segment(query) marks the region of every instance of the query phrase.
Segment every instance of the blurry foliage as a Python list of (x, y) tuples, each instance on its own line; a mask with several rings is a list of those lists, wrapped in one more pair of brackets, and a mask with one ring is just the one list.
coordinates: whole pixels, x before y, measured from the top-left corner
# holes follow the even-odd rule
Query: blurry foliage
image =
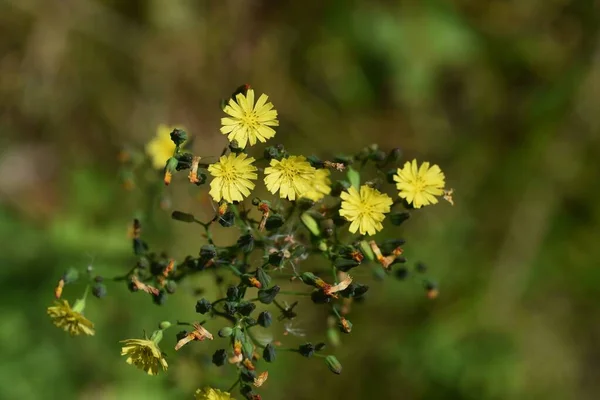
[[(213, 348), (178, 357), (167, 375), (150, 379), (122, 362), (117, 341), (153, 329), (156, 320), (169, 317), (169, 310), (192, 310), (196, 296), (176, 296), (153, 315), (135, 313), (141, 299), (120, 290), (90, 302), (88, 316), (97, 323), (97, 337), (72, 339), (52, 326), (45, 313), (56, 280), (68, 266), (90, 263), (105, 274), (126, 272), (132, 259), (125, 230), (131, 218), (142, 213), (154, 219), (147, 231), (171, 253), (199, 246), (195, 232), (168, 222), (168, 212), (119, 186), (117, 154), (122, 145), (143, 146), (159, 123), (182, 123), (195, 137), (195, 153), (217, 154), (226, 141), (218, 132), (219, 98), (244, 81), (268, 93), (282, 116), (277, 140), (294, 146), (299, 153), (322, 147), (322, 156), (375, 142), (392, 147), (401, 146), (407, 158), (416, 156), (440, 163), (455, 189), (456, 207), (438, 207), (430, 213), (413, 219), (405, 254), (411, 263), (424, 259), (441, 284), (441, 295), (434, 303), (425, 299), (418, 279), (372, 285), (367, 308), (359, 305), (354, 312), (354, 329), (337, 352), (345, 371), (338, 377), (293, 356), (288, 368), (274, 369), (264, 391), (267, 398), (543, 399), (594, 399), (600, 390), (598, 301), (600, 247), (595, 244), (600, 220), (599, 189), (600, 115), (597, 110), (600, 85), (599, 3), (592, 0), (325, 1), (321, 2), (228, 1), (0, 0), (0, 190), (1, 336), (0, 398), (189, 398), (195, 388), (209, 382), (225, 384), (214, 367), (198, 368), (198, 360), (209, 363)], [(172, 207), (200, 211), (210, 204), (191, 193)], [(307, 315), (302, 327), (316, 334), (324, 331)], [(67, 299), (77, 295), (69, 286)]]

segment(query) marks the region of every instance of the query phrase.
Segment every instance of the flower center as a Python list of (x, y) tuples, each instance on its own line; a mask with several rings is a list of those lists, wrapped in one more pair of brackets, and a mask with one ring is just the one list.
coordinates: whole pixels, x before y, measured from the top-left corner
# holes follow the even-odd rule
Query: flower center
[(230, 182), (236, 180), (237, 175), (236, 170), (233, 165), (227, 164), (223, 165), (222, 166), (222, 178), (228, 182)]
[(425, 180), (421, 176), (417, 176), (413, 182), (414, 190), (414, 191), (419, 192), (423, 191), (424, 189), (427, 185)]
[(259, 125), (257, 116), (255, 112), (251, 111), (252, 112), (244, 113), (244, 114), (241, 119), (244, 125), (246, 125), (249, 127), (253, 128), (257, 128)]

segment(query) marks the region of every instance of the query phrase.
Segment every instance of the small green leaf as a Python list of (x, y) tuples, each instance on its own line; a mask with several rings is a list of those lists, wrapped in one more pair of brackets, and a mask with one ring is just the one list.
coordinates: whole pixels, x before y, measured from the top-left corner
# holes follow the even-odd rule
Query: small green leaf
[(360, 186), (360, 173), (351, 167), (348, 168), (347, 176), (352, 186), (358, 190)]

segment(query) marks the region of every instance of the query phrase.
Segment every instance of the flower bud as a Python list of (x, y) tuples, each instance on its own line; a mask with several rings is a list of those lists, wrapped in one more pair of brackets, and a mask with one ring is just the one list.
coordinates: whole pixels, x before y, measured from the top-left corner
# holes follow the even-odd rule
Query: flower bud
[(394, 274), (397, 279), (402, 280), (406, 279), (408, 277), (409, 273), (408, 269), (406, 267), (402, 266), (394, 271)]
[(251, 317), (247, 317), (244, 319), (247, 327), (251, 327), (254, 326), (258, 324), (257, 320)]
[(207, 260), (211, 259), (215, 257), (216, 257), (217, 253), (215, 246), (211, 244), (206, 244), (201, 247), (200, 253), (200, 257)]
[(276, 351), (274, 346), (270, 343), (265, 346), (265, 347), (263, 351), (263, 358), (269, 363), (274, 361), (276, 357)]
[(193, 154), (189, 153), (183, 153), (175, 156), (175, 157), (178, 161), (178, 166), (177, 164), (176, 170), (179, 171), (191, 168), (194, 157)]
[(315, 205), (315, 201), (312, 200), (305, 197), (300, 197), (296, 202), (297, 207), (302, 211), (305, 211), (309, 209)]
[(315, 351), (319, 352), (320, 351), (324, 350), (326, 347), (326, 343), (322, 342), (315, 344)]
[(187, 133), (184, 131), (180, 129), (174, 129), (170, 134), (171, 140), (176, 144), (174, 145), (179, 146), (185, 142), (188, 138)]
[(308, 212), (304, 212), (301, 216), (301, 220), (305, 227), (310, 231), (312, 235), (318, 237), (320, 236), (320, 232), (319, 225), (316, 221)]
[(307, 159), (313, 168), (320, 169), (324, 168), (324, 162), (316, 156), (314, 155), (310, 155), (312, 156), (307, 157)]
[(77, 269), (73, 268), (69, 268), (63, 275), (63, 279), (66, 285), (67, 284), (73, 283), (77, 281), (79, 277), (79, 272)]
[(107, 293), (107, 289), (105, 285), (101, 283), (97, 283), (93, 285), (92, 289), (92, 293), (95, 297), (100, 298), (101, 298), (105, 297)]
[(226, 338), (231, 336), (232, 335), (233, 329), (230, 327), (222, 327), (218, 332), (218, 336), (222, 338)]
[(270, 231), (273, 230), (280, 228), (283, 224), (284, 223), (284, 219), (281, 215), (277, 214), (273, 214), (268, 217), (266, 221), (265, 228)]
[(203, 298), (202, 299), (197, 301), (196, 306), (195, 308), (197, 313), (204, 314), (210, 311), (212, 307), (212, 305), (207, 299)]
[(255, 310), (256, 306), (254, 303), (246, 301), (239, 303), (237, 310), (240, 314), (244, 316), (248, 316)]
[(242, 344), (242, 353), (244, 357), (245, 358), (251, 360), (253, 355), (254, 350), (254, 346), (250, 340), (246, 341)]
[(402, 150), (399, 148), (395, 148), (391, 150), (388, 155), (387, 158), (390, 162), (399, 162), (402, 157)]
[(378, 162), (384, 161), (385, 160), (387, 155), (384, 151), (380, 150), (377, 150), (373, 152), (370, 157), (373, 161)]
[(267, 289), (260, 289), (258, 292), (258, 298), (260, 302), (264, 304), (271, 304), (279, 292), (280, 291), (280, 287), (276, 285), (271, 288)]
[(219, 224), (224, 227), (230, 227), (234, 225), (235, 221), (235, 215), (233, 211), (230, 210), (226, 212), (223, 215), (218, 218)]
[(317, 279), (319, 279), (317, 276), (310, 272), (305, 272), (300, 275), (300, 280), (304, 283), (308, 285), (315, 286)]
[(349, 168), (347, 174), (348, 181), (350, 182), (351, 186), (355, 187), (357, 190), (360, 186), (360, 173), (352, 168)]
[(314, 290), (311, 294), (311, 300), (316, 304), (325, 304), (330, 303), (332, 298), (324, 293), (323, 290)]
[(346, 318), (342, 317), (339, 322), (338, 327), (341, 333), (350, 333), (352, 329), (352, 323), (348, 320)]
[(328, 355), (325, 359), (325, 361), (330, 371), (336, 374), (341, 374), (342, 370), (342, 366), (335, 356), (331, 355)]
[(190, 223), (195, 221), (195, 217), (192, 214), (186, 213), (179, 211), (173, 211), (171, 215), (171, 218), (175, 220), (183, 222)]
[(157, 294), (153, 296), (153, 300), (156, 305), (162, 305), (166, 303), (168, 295), (167, 295), (166, 291), (162, 290), (160, 290)]
[(315, 351), (315, 346), (311, 343), (309, 342), (299, 346), (299, 353), (303, 356), (309, 358), (313, 355)]
[(364, 256), (370, 261), (374, 261), (376, 258), (371, 247), (367, 241), (363, 240), (359, 243), (359, 245), (360, 249)]
[(390, 219), (392, 224), (396, 226), (398, 226), (410, 218), (410, 214), (407, 210), (402, 212), (394, 212), (390, 214)]
[(177, 284), (175, 281), (171, 280), (168, 280), (165, 286), (165, 290), (170, 294), (176, 293), (175, 292), (177, 288)]
[(260, 283), (262, 288), (268, 288), (271, 282), (271, 277), (265, 272), (263, 268), (259, 267), (258, 266), (256, 273), (256, 277)]
[(159, 329), (164, 330), (165, 330), (171, 327), (171, 325), (170, 321), (161, 321), (159, 325)]
[(237, 241), (237, 245), (240, 250), (245, 253), (251, 253), (254, 247), (254, 238), (252, 234), (251, 233), (247, 233), (247, 234), (240, 236), (238, 240)]
[(348, 272), (351, 269), (359, 265), (361, 263), (353, 259), (350, 259), (341, 257), (337, 257), (334, 262), (335, 267), (339, 270), (344, 272)]
[(233, 316), (237, 311), (237, 303), (229, 301), (226, 301), (224, 305), (224, 310), (228, 315)]
[(227, 354), (225, 349), (219, 349), (214, 352), (214, 353), (212, 357), (212, 363), (217, 366), (221, 366), (224, 365), (227, 359)]
[(258, 324), (265, 328), (267, 328), (271, 326), (272, 322), (272, 316), (270, 312), (268, 311), (264, 311), (259, 314), (258, 319)]
[(268, 260), (269, 264), (275, 267), (280, 267), (282, 264), (284, 260), (284, 253), (281, 251), (277, 251), (270, 254), (269, 253)]
[(230, 151), (235, 154), (237, 154), (241, 153), (244, 149), (240, 147), (237, 141), (235, 139), (231, 141), (228, 146)]
[(226, 293), (227, 297), (228, 300), (233, 301), (238, 300), (239, 296), (239, 288), (236, 286), (229, 286)]
[(177, 170), (178, 162), (177, 158), (173, 157), (172, 157), (167, 160), (166, 165), (164, 171), (164, 184), (168, 186), (171, 182), (173, 172), (174, 174)]
[(263, 157), (268, 161), (269, 161), (273, 159), (280, 160), (283, 158), (279, 150), (274, 146), (269, 146), (264, 149)]

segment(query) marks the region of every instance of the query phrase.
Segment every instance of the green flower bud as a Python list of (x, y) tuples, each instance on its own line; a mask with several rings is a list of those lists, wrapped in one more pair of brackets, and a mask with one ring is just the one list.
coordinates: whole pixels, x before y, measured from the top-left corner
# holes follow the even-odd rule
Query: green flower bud
[(246, 317), (244, 320), (247, 327), (251, 327), (257, 325), (257, 320), (251, 317)]
[(242, 344), (242, 354), (243, 354), (245, 358), (252, 359), (253, 354), (254, 350), (254, 347), (251, 341), (247, 341)]
[(322, 342), (318, 343), (317, 344), (315, 347), (315, 351), (319, 352), (320, 351), (324, 350), (326, 347), (326, 343)]
[(68, 284), (76, 282), (79, 278), (79, 272), (77, 269), (73, 268), (69, 268), (63, 275), (63, 279), (66, 285), (67, 284)]
[(177, 288), (177, 284), (175, 281), (171, 280), (167, 281), (165, 288), (167, 292), (167, 293), (171, 294), (175, 293), (175, 292)]
[(166, 303), (168, 295), (167, 294), (165, 290), (161, 290), (158, 294), (153, 296), (153, 302), (157, 305), (163, 305)]
[(263, 351), (263, 357), (266, 361), (270, 363), (274, 361), (276, 357), (276, 351), (274, 346), (270, 343), (268, 344), (267, 344)]
[(190, 223), (195, 221), (195, 217), (192, 214), (186, 213), (179, 211), (173, 211), (171, 215), (171, 218), (175, 220), (183, 222)]
[(239, 146), (238, 142), (235, 139), (231, 141), (228, 146), (230, 151), (235, 154), (237, 154), (241, 153), (244, 149), (240, 147)]
[(254, 303), (246, 301), (239, 303), (237, 310), (240, 314), (244, 316), (248, 316), (255, 310), (256, 306)]
[(271, 281), (271, 277), (265, 272), (263, 268), (259, 267), (258, 266), (256, 273), (256, 277), (260, 283), (262, 287), (262, 288), (266, 288), (270, 286)]
[(269, 264), (270, 264), (275, 267), (280, 267), (282, 264), (284, 260), (284, 253), (280, 251), (269, 254), (268, 260)]
[(328, 250), (327, 244), (325, 240), (320, 240), (317, 246), (317, 248), (322, 252), (324, 252)]
[(212, 307), (212, 305), (207, 299), (203, 298), (202, 299), (197, 301), (195, 308), (197, 313), (204, 314), (210, 311)]
[(271, 288), (267, 289), (260, 289), (258, 292), (258, 298), (260, 302), (264, 304), (271, 304), (279, 292), (280, 291), (280, 287), (276, 285)]
[(379, 244), (379, 247), (383, 255), (386, 256), (392, 254), (393, 251), (404, 244), (406, 240), (400, 239), (388, 239)]
[(92, 288), (92, 293), (95, 297), (100, 298), (101, 298), (105, 297), (107, 293), (107, 289), (105, 285), (102, 283), (95, 283)]
[(301, 281), (306, 284), (309, 285), (314, 286), (318, 278), (317, 276), (310, 272), (305, 272), (300, 275), (300, 277)]
[(360, 249), (363, 254), (369, 261), (373, 261), (375, 260), (375, 256), (369, 244), (364, 240), (362, 240), (359, 244)]
[(217, 366), (221, 366), (224, 365), (227, 359), (227, 354), (225, 349), (220, 349), (216, 350), (212, 357), (212, 363)]
[(402, 212), (394, 212), (389, 215), (391, 222), (393, 225), (398, 226), (410, 218), (410, 214), (407, 210)]
[(267, 328), (271, 326), (272, 322), (272, 316), (270, 312), (268, 311), (264, 311), (259, 314), (258, 319), (258, 324), (265, 328)]
[(319, 225), (315, 219), (307, 212), (304, 212), (301, 216), (301, 220), (304, 225), (314, 236), (319, 237), (321, 233), (320, 232)]
[(312, 156), (307, 157), (307, 159), (313, 168), (320, 169), (324, 168), (324, 162), (314, 155), (310, 155)]
[(240, 374), (240, 377), (243, 382), (253, 383), (255, 378), (256, 378), (256, 373), (242, 366)]
[(331, 355), (328, 355), (325, 359), (325, 361), (330, 371), (336, 374), (341, 374), (342, 370), (342, 366), (335, 356)]
[(184, 131), (180, 129), (174, 129), (170, 134), (171, 140), (176, 144), (174, 145), (179, 146), (185, 142), (188, 138), (187, 133)]
[(234, 225), (235, 221), (235, 215), (233, 211), (226, 211), (218, 220), (220, 225), (224, 227), (230, 227)]
[(233, 316), (237, 311), (237, 303), (229, 301), (226, 301), (224, 305), (224, 310), (228, 315)]
[(344, 257), (339, 257), (335, 259), (334, 264), (337, 269), (344, 272), (348, 272), (351, 269), (361, 264), (357, 261), (353, 259), (343, 258)]
[(331, 296), (327, 296), (322, 290), (314, 290), (311, 294), (311, 300), (316, 304), (325, 304), (330, 303), (332, 299)]
[(233, 329), (230, 327), (222, 327), (218, 332), (218, 336), (222, 338), (226, 338), (231, 336), (233, 332)]
[(239, 299), (239, 288), (236, 286), (229, 286), (227, 290), (227, 299), (231, 301), (235, 301)]
[(270, 231), (273, 230), (277, 229), (283, 225), (284, 223), (284, 219), (281, 215), (277, 214), (273, 214), (268, 217), (266, 222), (265, 224), (265, 228)]
[(171, 323), (168, 321), (161, 321), (159, 325), (159, 329), (164, 330), (165, 330), (171, 327)]
[(211, 244), (206, 244), (201, 247), (200, 253), (200, 257), (204, 259), (209, 260), (215, 257), (216, 257), (217, 253), (215, 246)]
[(163, 337), (163, 331), (159, 329), (159, 330), (154, 331), (150, 338), (151, 341), (158, 345), (162, 339)]
[(309, 209), (314, 206), (315, 202), (315, 201), (312, 200), (304, 197), (299, 198), (296, 202), (297, 207), (302, 211), (305, 211)]

